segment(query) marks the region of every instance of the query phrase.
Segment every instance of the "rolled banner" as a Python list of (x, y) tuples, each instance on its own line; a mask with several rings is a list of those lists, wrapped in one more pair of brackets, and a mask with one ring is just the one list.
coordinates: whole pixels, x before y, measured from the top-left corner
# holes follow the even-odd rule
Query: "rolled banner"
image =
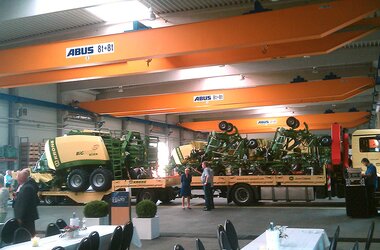
[(269, 250), (279, 250), (280, 248), (280, 240), (279, 236), (280, 232), (277, 230), (266, 230), (265, 235), (266, 233), (266, 249)]

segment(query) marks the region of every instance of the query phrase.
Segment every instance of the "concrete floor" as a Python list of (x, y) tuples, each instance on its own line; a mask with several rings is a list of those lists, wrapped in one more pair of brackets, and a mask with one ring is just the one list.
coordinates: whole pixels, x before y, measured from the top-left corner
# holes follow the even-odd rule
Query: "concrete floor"
[[(286, 225), (290, 227), (317, 228), (321, 228), (325, 229), (329, 237), (333, 235), (338, 224), (341, 228), (340, 235), (340, 242), (338, 242), (338, 249), (351, 249), (355, 241), (364, 242), (371, 220), (375, 221), (374, 242), (371, 249), (380, 249), (380, 223), (379, 217), (367, 219), (354, 219), (346, 216), (346, 212), (345, 207), (318, 207), (318, 203), (307, 203), (305, 208), (300, 204), (293, 208), (281, 203), (260, 205), (251, 207), (238, 207), (234, 205), (226, 205), (226, 199), (215, 199), (216, 209), (212, 211), (208, 212), (203, 211), (203, 199), (192, 199), (193, 210), (182, 210), (179, 199), (168, 205), (160, 205), (158, 209), (158, 214), (160, 218), (160, 226), (161, 236), (157, 239), (150, 241), (143, 241), (143, 249), (151, 250), (172, 249), (174, 244), (181, 244), (187, 249), (195, 249), (195, 239), (200, 238), (204, 244), (207, 250), (217, 250), (218, 246), (216, 238), (216, 225), (223, 224), (226, 219), (232, 220), (238, 233), (240, 246), (243, 247), (256, 237), (265, 231), (271, 221), (278, 225)], [(39, 208), (40, 219), (36, 221), (36, 227), (40, 234), (44, 232), (48, 223), (53, 222), (58, 218), (68, 219), (74, 210), (79, 217), (83, 217), (82, 206), (57, 206), (53, 207), (41, 206)], [(13, 213), (9, 207), (8, 217), (12, 217)], [(134, 206), (132, 208), (132, 216), (135, 217)], [(364, 243), (361, 243), (361, 249), (364, 249)], [(133, 246), (131, 249), (139, 249)]]

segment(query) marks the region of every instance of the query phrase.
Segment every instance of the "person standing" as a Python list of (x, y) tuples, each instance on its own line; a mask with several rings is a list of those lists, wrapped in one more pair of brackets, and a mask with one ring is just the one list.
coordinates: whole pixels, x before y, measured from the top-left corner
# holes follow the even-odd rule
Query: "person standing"
[(12, 172), (11, 170), (7, 170), (6, 173), (7, 174), (3, 177), (5, 177), (3, 182), (5, 187), (10, 188), (11, 188), (11, 185), (13, 180), (12, 176)]
[(367, 168), (365, 173), (363, 176), (365, 179), (366, 191), (367, 189), (368, 203), (369, 215), (374, 216), (372, 215), (377, 215), (377, 211), (375, 201), (375, 191), (377, 190), (378, 184), (377, 172), (376, 167), (366, 158), (362, 158), (361, 163)]
[(7, 211), (9, 196), (9, 189), (3, 186), (4, 180), (4, 176), (2, 175), (0, 175), (0, 223), (4, 223), (7, 215)]
[(205, 206), (204, 211), (210, 211), (213, 207), (212, 195), (213, 179), (212, 171), (211, 170), (208, 166), (206, 162), (204, 162), (206, 161), (202, 162), (202, 166), (203, 170), (202, 174), (201, 179), (203, 186), (204, 193), (205, 199)]
[(190, 170), (191, 169), (187, 168), (185, 169), (185, 173), (181, 175), (181, 188), (180, 192), (182, 199), (182, 208), (185, 209), (185, 198), (187, 198), (187, 208), (190, 209), (191, 209), (190, 204), (191, 193), (191, 189), (192, 175), (190, 174)]
[(34, 180), (30, 178), (30, 173), (28, 169), (25, 169), (17, 173), (17, 179), (19, 186), (16, 193), (16, 197), (13, 204), (15, 217), (18, 221), (22, 227), (26, 228), (34, 237), (36, 233), (35, 228), (35, 220), (39, 219), (37, 208), (39, 202), (37, 185), (35, 184)]

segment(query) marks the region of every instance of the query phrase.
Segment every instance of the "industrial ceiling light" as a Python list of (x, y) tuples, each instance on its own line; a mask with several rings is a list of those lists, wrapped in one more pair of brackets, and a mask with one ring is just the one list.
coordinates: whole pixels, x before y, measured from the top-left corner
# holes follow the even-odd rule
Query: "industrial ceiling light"
[(85, 10), (98, 17), (108, 23), (117, 23), (149, 19), (151, 14), (149, 8), (148, 8), (138, 1), (134, 0), (128, 1), (122, 1), (86, 8)]

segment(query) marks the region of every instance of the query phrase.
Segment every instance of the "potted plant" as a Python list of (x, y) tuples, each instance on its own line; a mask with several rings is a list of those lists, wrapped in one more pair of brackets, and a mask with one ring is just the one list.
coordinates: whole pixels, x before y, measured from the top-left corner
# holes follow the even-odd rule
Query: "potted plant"
[(133, 218), (133, 224), (135, 227), (138, 233), (140, 239), (146, 239), (150, 240), (159, 237), (159, 218), (160, 217), (156, 216), (157, 210), (157, 205), (153, 202), (149, 200), (143, 200), (136, 205), (136, 210), (137, 218)]
[(109, 206), (108, 202), (95, 200), (88, 203), (84, 206), (84, 208), (83, 212), (86, 226), (101, 225), (108, 225), (109, 223), (108, 215), (109, 211)]

